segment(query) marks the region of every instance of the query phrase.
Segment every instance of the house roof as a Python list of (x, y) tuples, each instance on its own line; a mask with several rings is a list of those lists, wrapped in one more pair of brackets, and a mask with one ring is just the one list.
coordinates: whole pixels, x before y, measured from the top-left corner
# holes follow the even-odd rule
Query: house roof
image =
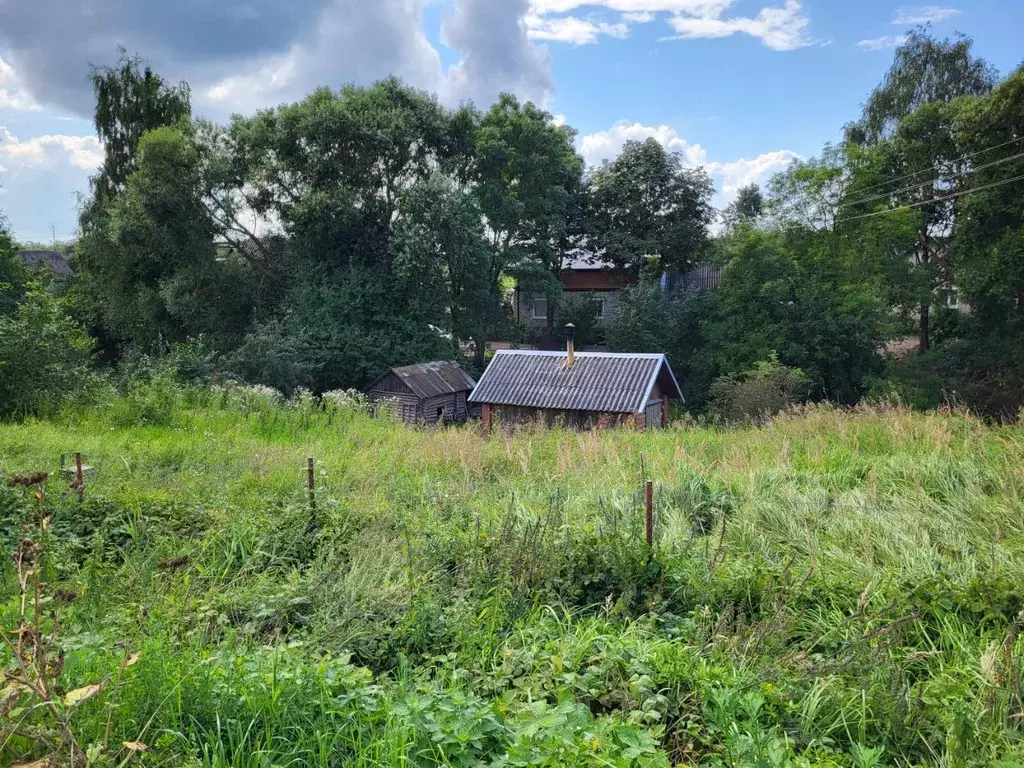
[(576, 361), (572, 368), (566, 368), (566, 352), (503, 350), (497, 352), (468, 400), (475, 403), (566, 410), (596, 411), (614, 413), (641, 413), (650, 398), (654, 386), (657, 382), (669, 398), (684, 398), (664, 354), (601, 353), (587, 352), (576, 353)]
[(73, 270), (61, 254), (54, 250), (21, 250), (18, 255), (23, 264), (30, 269), (47, 269), (60, 276), (69, 276), (73, 274)]
[(422, 399), (471, 390), (475, 387), (475, 381), (457, 365), (450, 362), (436, 361), (393, 368), (374, 382), (370, 389), (389, 374), (394, 374), (415, 394)]

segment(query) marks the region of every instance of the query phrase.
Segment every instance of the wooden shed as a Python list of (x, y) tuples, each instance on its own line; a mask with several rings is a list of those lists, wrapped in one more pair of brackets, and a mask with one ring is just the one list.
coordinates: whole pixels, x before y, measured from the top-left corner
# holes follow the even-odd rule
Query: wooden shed
[(467, 398), (475, 385), (473, 379), (454, 363), (439, 361), (392, 368), (366, 389), (371, 401), (393, 403), (397, 417), (408, 423), (461, 422), (468, 418)]
[(568, 349), (564, 352), (505, 350), (497, 352), (469, 398), (470, 404), (480, 407), (485, 430), (490, 430), (494, 421), (509, 425), (531, 422), (563, 425), (575, 428), (588, 428), (623, 425), (639, 428), (660, 428), (668, 425), (670, 401), (684, 398), (664, 354), (602, 353), (578, 353), (574, 351), (570, 327)]

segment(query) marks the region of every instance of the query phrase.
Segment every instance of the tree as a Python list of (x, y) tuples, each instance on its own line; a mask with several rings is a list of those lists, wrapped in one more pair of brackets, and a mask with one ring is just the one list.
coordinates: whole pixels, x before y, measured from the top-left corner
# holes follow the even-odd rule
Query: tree
[(655, 274), (671, 270), (684, 271), (698, 260), (707, 243), (708, 229), (714, 216), (710, 201), (714, 189), (704, 168), (685, 169), (680, 154), (669, 152), (653, 138), (643, 142), (629, 141), (615, 160), (594, 171), (590, 178), (591, 211), (589, 225), (594, 241), (593, 250), (615, 265), (639, 273), (649, 261)]
[[(956, 280), (976, 316), (992, 334), (1001, 334), (1024, 321), (1024, 198), (1021, 181), (1002, 183), (1024, 175), (1024, 159), (1016, 158), (1006, 162), (996, 162), (1020, 153), (1020, 139), (1024, 134), (1024, 67), (1020, 67), (986, 98), (968, 101), (954, 117), (955, 142), (962, 152), (975, 156), (972, 166), (984, 166), (971, 171), (971, 186), (976, 190), (956, 200), (957, 227), (954, 248), (957, 255)], [(993, 152), (991, 147), (1005, 147)]]
[(93, 342), (64, 312), (56, 298), (45, 290), (37, 289), (28, 292), (13, 314), (0, 317), (0, 418), (53, 413), (65, 402), (91, 384), (94, 377), (89, 367)]
[(983, 96), (993, 88), (997, 80), (997, 73), (986, 61), (972, 56), (972, 39), (958, 34), (952, 39), (936, 40), (926, 26), (910, 31), (905, 41), (896, 49), (893, 63), (880, 84), (870, 95), (859, 121), (847, 126), (847, 140), (859, 144), (877, 143), (891, 137), (903, 119), (924, 105), (939, 102), (948, 102), (962, 96)]
[(121, 191), (133, 169), (140, 140), (144, 133), (153, 129), (174, 124), (188, 119), (191, 113), (189, 86), (185, 83), (170, 87), (137, 55), (129, 55), (126, 49), (119, 48), (120, 58), (116, 67), (94, 67), (90, 76), (96, 101), (94, 121), (98, 136), (104, 146), (104, 162), (93, 182), (99, 197), (110, 197)]
[[(525, 285), (549, 295), (549, 306), (555, 306), (554, 299), (560, 289), (558, 279), (568, 242), (574, 234), (573, 223), (578, 221), (581, 208), (581, 181), (583, 164), (573, 147), (575, 133), (570, 127), (555, 125), (552, 115), (530, 103), (522, 104), (513, 96), (505, 93), (481, 119), (475, 134), (474, 151), (475, 155), (474, 174), (475, 192), (489, 232), (492, 255), (490, 278), (492, 289), (497, 295), (501, 273), (511, 272)], [(483, 345), (481, 338), (477, 344), (478, 361), (482, 363)], [(554, 313), (548, 313), (549, 334), (553, 331)]]
[(735, 200), (725, 209), (723, 217), (725, 226), (728, 231), (742, 224), (752, 224), (759, 220), (763, 214), (765, 201), (759, 186), (755, 183), (739, 189)]
[(869, 375), (879, 370), (886, 307), (875, 280), (863, 281), (850, 274), (859, 252), (856, 243), (837, 238), (832, 232), (793, 228), (786, 230), (743, 229), (730, 243), (730, 251), (721, 282), (712, 295), (713, 309), (705, 315), (703, 332), (716, 369), (723, 374), (739, 374), (776, 355), (783, 365), (801, 369), (810, 377), (814, 396), (856, 403)]
[(0, 213), (0, 317), (13, 313), (24, 293), (27, 276), (26, 271), (18, 256), (18, 249), (7, 230), (6, 221)]

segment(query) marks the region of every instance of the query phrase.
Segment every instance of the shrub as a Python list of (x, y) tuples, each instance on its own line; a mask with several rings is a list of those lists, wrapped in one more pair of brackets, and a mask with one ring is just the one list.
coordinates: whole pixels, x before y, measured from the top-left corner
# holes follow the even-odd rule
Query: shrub
[(570, 323), (574, 324), (575, 330), (574, 338), (576, 346), (581, 349), (591, 345), (601, 343), (604, 339), (604, 334), (598, 318), (599, 303), (594, 293), (580, 294), (563, 294), (559, 302), (557, 314), (558, 324), (555, 330), (556, 336), (560, 341), (564, 341), (566, 336), (565, 326)]
[(87, 391), (98, 382), (89, 365), (94, 343), (84, 330), (65, 315), (57, 299), (45, 291), (36, 289), (30, 291), (15, 313), (7, 317), (0, 317), (0, 417), (52, 414), (61, 408), (64, 403)]
[(810, 380), (802, 370), (782, 365), (773, 354), (768, 360), (758, 362), (753, 369), (739, 374), (731, 374), (720, 377), (711, 386), (711, 412), (726, 421), (757, 421), (762, 420), (806, 399), (810, 391)]

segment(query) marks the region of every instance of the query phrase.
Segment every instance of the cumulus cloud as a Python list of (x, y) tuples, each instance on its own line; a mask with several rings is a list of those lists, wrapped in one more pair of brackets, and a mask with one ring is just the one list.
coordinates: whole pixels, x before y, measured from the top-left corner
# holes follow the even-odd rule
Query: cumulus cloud
[(599, 131), (581, 137), (578, 141), (580, 154), (588, 165), (594, 167), (600, 166), (604, 161), (613, 159), (619, 155), (628, 140), (644, 141), (652, 137), (670, 151), (680, 153), (686, 166), (696, 166), (705, 163), (707, 153), (701, 146), (692, 144), (680, 137), (675, 130), (666, 125), (654, 126), (646, 126), (638, 122), (620, 121), (607, 131)]
[(529, 11), (528, 0), (455, 0), (455, 13), (444, 24), (442, 34), (444, 43), (463, 54), (462, 59), (448, 71), (442, 94), (446, 101), (454, 102), (471, 100), (480, 105), (490, 104), (500, 92), (510, 92), (521, 98), (543, 103), (554, 88), (549, 54), (544, 47), (531, 42), (525, 19)]
[(418, 0), (376, 0), (372, 4), (359, 0), (336, 0), (322, 11), (312, 32), (289, 47), (287, 51), (242, 64), (240, 73), (232, 73), (213, 82), (200, 92), (201, 99), (226, 110), (245, 111), (300, 98), (320, 85), (336, 87), (345, 82), (366, 83), (394, 74), (413, 85), (435, 91), (441, 88), (440, 56), (422, 33)]
[(958, 15), (962, 13), (959, 9), (929, 5), (913, 8), (902, 8), (897, 11), (892, 23), (895, 25), (906, 26), (941, 22)]
[(775, 50), (788, 51), (807, 46), (814, 42), (808, 34), (810, 22), (798, 0), (787, 0), (782, 8), (763, 8), (756, 17), (737, 17), (723, 18), (712, 16), (690, 16), (678, 15), (671, 18), (670, 23), (680, 39), (707, 38), (724, 38), (739, 33), (759, 38), (765, 46)]
[(801, 159), (800, 155), (790, 150), (778, 150), (765, 153), (750, 159), (742, 158), (732, 161), (707, 161), (707, 151), (699, 144), (692, 144), (678, 135), (677, 131), (666, 125), (648, 126), (635, 122), (621, 121), (606, 131), (600, 131), (580, 137), (578, 144), (579, 151), (589, 166), (596, 167), (618, 155), (627, 141), (654, 138), (667, 149), (679, 153), (687, 167), (703, 166), (715, 182), (718, 193), (715, 202), (719, 207), (723, 207), (732, 201), (740, 188), (755, 183), (763, 184), (773, 174), (785, 169), (795, 160)]
[(873, 51), (880, 50), (886, 50), (895, 48), (907, 41), (907, 35), (885, 35), (880, 37), (861, 40), (855, 44), (862, 49)]
[(0, 172), (9, 173), (18, 173), (48, 170), (61, 165), (67, 165), (82, 170), (95, 171), (103, 161), (102, 145), (94, 136), (52, 135), (44, 135), (22, 140), (12, 135), (8, 128), (0, 126)]
[(30, 93), (26, 90), (22, 81), (17, 75), (12, 66), (0, 57), (0, 108), (9, 108), (19, 110), (38, 110), (42, 107), (33, 99)]
[[(24, 91), (39, 103), (59, 106), (87, 116), (93, 100), (88, 79), (90, 64), (113, 64), (120, 44), (141, 54), (169, 81), (187, 80), (192, 86), (197, 109), (219, 119), (232, 111), (246, 111), (300, 98), (319, 85), (337, 87), (346, 82), (366, 83), (393, 74), (453, 101), (472, 98), (485, 107), (503, 90), (541, 102), (554, 90), (546, 49), (530, 40), (526, 22), (529, 0), (454, 0), (454, 13), (444, 27), (444, 41), (461, 55), (461, 61), (445, 73), (440, 56), (423, 29), (422, 7), (431, 0), (236, 0), (179, 4), (156, 0), (93, 0), (69, 5), (65, 0), (34, 0), (30, 2), (0, 2), (0, 46), (6, 62), (23, 77)], [(599, 34), (623, 34), (622, 26), (594, 21)], [(3, 80), (6, 72), (0, 67), (0, 88), (12, 98)]]
[(751, 159), (741, 159), (725, 163), (714, 162), (707, 165), (708, 174), (721, 181), (720, 192), (726, 200), (731, 201), (740, 188), (755, 183), (763, 184), (770, 176), (787, 168), (793, 161), (801, 159), (800, 155), (790, 150), (776, 150), (759, 155)]

